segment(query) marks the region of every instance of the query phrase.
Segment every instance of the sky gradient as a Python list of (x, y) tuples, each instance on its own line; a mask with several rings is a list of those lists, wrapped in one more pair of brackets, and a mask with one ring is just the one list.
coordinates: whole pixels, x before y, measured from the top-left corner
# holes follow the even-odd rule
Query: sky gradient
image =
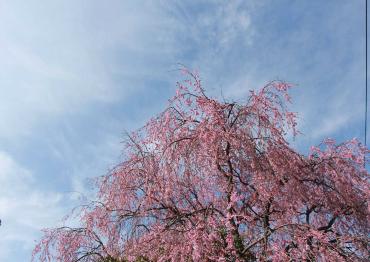
[(86, 179), (106, 174), (122, 157), (122, 143), (125, 131), (135, 130), (166, 107), (168, 99), (175, 94), (176, 81), (183, 79), (177, 70), (180, 64), (199, 71), (207, 93), (216, 97), (244, 102), (250, 89), (258, 89), (270, 80), (283, 80), (294, 84), (292, 109), (299, 113), (299, 129), (302, 133), (291, 145), (303, 153), (327, 136), (342, 141), (356, 137), (363, 141), (364, 133), (365, 57), (365, 1), (361, 0), (306, 0), (206, 1), (94, 1), (35, 1), (4, 0), (0, 2), (0, 216), (2, 223), (0, 230), (0, 261), (29, 261), (35, 241), (41, 236), (41, 228), (61, 226), (61, 220), (71, 208), (79, 203), (80, 193), (91, 195), (90, 186)]

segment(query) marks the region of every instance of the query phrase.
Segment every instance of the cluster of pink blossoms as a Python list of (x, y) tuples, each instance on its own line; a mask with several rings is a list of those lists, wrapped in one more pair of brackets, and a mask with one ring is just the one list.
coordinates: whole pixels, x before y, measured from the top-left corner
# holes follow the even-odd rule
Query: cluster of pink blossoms
[(207, 97), (196, 74), (187, 71), (188, 80), (179, 83), (178, 92), (164, 112), (150, 121), (141, 129), (128, 136), (125, 159), (111, 172), (98, 180), (99, 193), (96, 200), (81, 210), (79, 229), (66, 227), (46, 230), (44, 237), (34, 251), (33, 260), (48, 261), (116, 261), (328, 261), (365, 261), (369, 256), (369, 174), (364, 167), (364, 157), (369, 151), (355, 140), (337, 145), (329, 138), (321, 146), (313, 147), (310, 156), (304, 156), (291, 148), (285, 138), (287, 131), (296, 134), (296, 114), (287, 110), (285, 105), (290, 99), (288, 92), (290, 85), (280, 82), (272, 82), (257, 92), (252, 92), (246, 103), (223, 102)]

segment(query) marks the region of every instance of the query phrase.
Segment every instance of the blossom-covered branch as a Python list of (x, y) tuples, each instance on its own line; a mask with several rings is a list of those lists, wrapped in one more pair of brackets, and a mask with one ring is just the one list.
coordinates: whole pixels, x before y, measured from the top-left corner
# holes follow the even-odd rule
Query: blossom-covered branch
[(246, 103), (220, 102), (205, 95), (198, 74), (187, 71), (186, 80), (178, 84), (178, 91), (166, 110), (158, 116), (152, 119), (141, 129), (128, 135), (125, 158), (113, 171), (99, 179), (97, 184), (99, 188), (98, 201), (84, 208), (80, 214), (81, 228), (62, 228), (47, 230), (44, 237), (34, 251), (34, 259), (42, 261), (267, 261), (360, 261), (369, 257), (369, 174), (364, 167), (364, 157), (369, 151), (355, 139), (338, 145), (330, 139), (324, 141), (320, 146), (312, 148), (310, 155), (305, 156), (291, 148), (285, 137), (288, 131), (297, 136), (296, 123), (296, 114), (288, 110), (290, 84), (276, 81), (270, 83), (258, 91), (252, 91)]

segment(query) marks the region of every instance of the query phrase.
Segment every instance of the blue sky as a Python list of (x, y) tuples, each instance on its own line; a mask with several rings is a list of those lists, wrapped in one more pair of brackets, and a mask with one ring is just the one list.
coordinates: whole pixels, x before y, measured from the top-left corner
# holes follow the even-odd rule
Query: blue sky
[(308, 146), (318, 144), (324, 137), (332, 137), (341, 141), (355, 137), (363, 139), (365, 42), (364, 29), (364, 1), (321, 0), (191, 1), (65, 1), (5, 0), (0, 2), (0, 214), (3, 224), (0, 228), (0, 261), (28, 261), (35, 240), (40, 238), (40, 228), (58, 226), (62, 217), (74, 206), (78, 204), (78, 192), (90, 193), (86, 179), (104, 174), (120, 160), (124, 131), (139, 128), (152, 116), (163, 110), (176, 88), (175, 83), (182, 78), (176, 70), (179, 63), (200, 71), (207, 93), (219, 97), (244, 101), (250, 89), (257, 89), (270, 80), (281, 79), (298, 85), (293, 91), (293, 110), (299, 112), (299, 129), (304, 133), (294, 141), (293, 146), (302, 152), (307, 152)]

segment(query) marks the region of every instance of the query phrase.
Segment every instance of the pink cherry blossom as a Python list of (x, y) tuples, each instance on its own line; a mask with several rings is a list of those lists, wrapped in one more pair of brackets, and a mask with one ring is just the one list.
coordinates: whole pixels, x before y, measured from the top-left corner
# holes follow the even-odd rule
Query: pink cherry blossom
[(99, 191), (96, 201), (81, 209), (80, 217), (81, 225), (77, 228), (66, 227), (46, 230), (44, 236), (34, 250), (33, 260), (44, 261), (231, 261), (364, 261), (369, 257), (369, 174), (364, 167), (364, 157), (369, 151), (356, 140), (338, 144), (332, 139), (325, 140), (321, 145), (312, 148), (308, 156), (302, 155), (291, 147), (285, 138), (287, 133), (296, 134), (296, 113), (288, 111), (290, 85), (282, 82), (271, 82), (258, 91), (252, 91), (246, 103), (221, 102), (206, 95), (198, 75), (188, 70), (183, 70), (187, 79), (180, 83), (176, 95), (163, 112), (127, 138), (125, 159), (111, 172), (96, 181)]

